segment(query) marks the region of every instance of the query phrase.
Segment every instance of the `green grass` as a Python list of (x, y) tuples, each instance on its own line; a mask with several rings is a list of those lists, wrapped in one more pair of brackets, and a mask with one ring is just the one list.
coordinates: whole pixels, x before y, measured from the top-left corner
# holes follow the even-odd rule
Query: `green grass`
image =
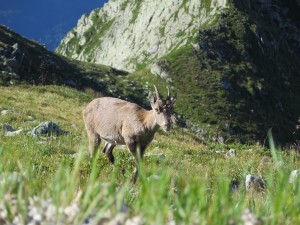
[[(288, 183), (289, 172), (300, 167), (299, 153), (295, 151), (281, 152), (274, 147), (270, 150), (263, 147), (237, 144), (227, 145), (202, 143), (192, 134), (177, 128), (168, 133), (158, 132), (146, 153), (159, 154), (163, 153), (164, 157), (158, 156), (148, 156), (143, 159), (140, 176), (136, 184), (132, 187), (129, 182), (134, 165), (134, 158), (120, 147), (115, 148), (116, 164), (114, 168), (100, 151), (92, 163), (87, 154), (87, 140), (81, 117), (81, 111), (94, 95), (64, 87), (52, 86), (19, 86), (17, 87), (1, 87), (0, 103), (2, 107), (16, 110), (18, 114), (0, 115), (0, 123), (9, 123), (15, 128), (21, 127), (29, 129), (40, 122), (51, 120), (56, 121), (64, 130), (69, 130), (70, 134), (42, 141), (25, 134), (14, 137), (0, 136), (0, 205), (8, 210), (7, 225), (18, 214), (24, 221), (28, 220), (29, 203), (34, 195), (42, 199), (51, 199), (56, 207), (68, 207), (78, 197), (79, 212), (71, 219), (70, 224), (80, 224), (92, 215), (94, 219), (113, 218), (120, 213), (123, 203), (129, 207), (126, 218), (141, 216), (146, 224), (165, 224), (173, 220), (178, 224), (228, 224), (231, 220), (240, 225), (241, 216), (245, 209), (251, 209), (255, 216), (262, 218), (266, 224), (297, 224), (300, 220), (299, 213), (300, 195), (299, 182), (292, 185)], [(267, 181), (267, 187), (263, 192), (245, 191), (244, 182), (246, 174), (262, 175)], [(228, 151), (231, 147), (237, 151), (237, 157), (230, 159), (214, 152), (218, 150)], [(6, 201), (4, 196), (16, 196), (18, 204), (16, 209), (11, 201)], [(239, 191), (233, 193), (229, 190), (232, 182), (240, 183)], [(13, 172), (20, 175), (20, 179), (9, 179)], [(58, 211), (56, 222), (63, 218), (65, 214)], [(28, 123), (28, 116), (33, 117), (37, 122)], [(155, 180), (154, 175), (160, 177)]]

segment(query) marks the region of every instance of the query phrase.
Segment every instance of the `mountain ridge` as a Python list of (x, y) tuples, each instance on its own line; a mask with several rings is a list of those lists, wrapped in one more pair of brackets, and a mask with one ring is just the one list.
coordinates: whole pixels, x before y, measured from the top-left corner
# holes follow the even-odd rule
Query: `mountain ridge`
[(68, 57), (85, 61), (103, 64), (131, 72), (135, 71), (139, 65), (165, 55), (171, 51), (185, 45), (190, 37), (195, 38), (197, 34), (197, 30), (206, 23), (211, 22), (221, 9), (225, 7), (227, 0), (201, 1), (196, 0), (182, 1), (175, 0), (169, 1), (146, 1), (138, 0), (134, 1), (124, 0), (112, 0), (105, 4), (103, 8), (94, 10), (88, 15), (84, 15), (80, 18), (76, 27), (68, 33), (56, 50), (59, 53)]

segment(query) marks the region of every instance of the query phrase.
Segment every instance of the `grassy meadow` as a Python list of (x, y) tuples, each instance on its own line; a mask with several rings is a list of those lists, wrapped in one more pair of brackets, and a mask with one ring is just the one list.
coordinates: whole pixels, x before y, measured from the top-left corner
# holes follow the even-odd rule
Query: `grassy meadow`
[[(134, 166), (134, 159), (123, 146), (115, 147), (114, 153), (116, 161), (113, 167), (101, 151), (92, 162), (88, 156), (88, 144), (81, 113), (83, 109), (94, 97), (92, 91), (80, 92), (70, 88), (58, 86), (25, 86), (0, 87), (0, 108), (14, 110), (14, 114), (0, 115), (0, 124), (11, 124), (15, 130), (20, 129), (29, 130), (45, 121), (53, 121), (69, 133), (65, 135), (35, 138), (25, 133), (12, 137), (0, 136), (0, 224), (63, 224), (246, 224), (245, 212), (249, 209), (248, 220), (254, 220), (253, 224), (300, 224), (300, 199), (299, 180), (292, 184), (288, 182), (291, 171), (300, 168), (299, 152), (291, 150), (284, 151), (271, 145), (271, 149), (258, 145), (251, 146), (238, 144), (225, 145), (217, 144), (203, 144), (191, 133), (181, 128), (174, 128), (169, 134), (159, 130), (148, 149), (140, 167), (141, 172), (137, 182), (134, 186), (129, 183)], [(266, 187), (258, 192), (254, 189), (246, 190), (244, 182), (247, 174), (261, 176), (265, 181)], [(49, 208), (37, 200), (51, 201), (53, 216), (47, 217)], [(228, 158), (224, 154), (231, 149), (236, 149), (237, 156)], [(32, 206), (36, 206), (34, 216)]]

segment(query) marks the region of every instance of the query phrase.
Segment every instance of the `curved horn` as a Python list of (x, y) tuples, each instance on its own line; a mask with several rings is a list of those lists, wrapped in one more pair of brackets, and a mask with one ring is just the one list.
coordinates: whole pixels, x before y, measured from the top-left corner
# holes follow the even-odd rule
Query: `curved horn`
[(157, 99), (161, 99), (161, 96), (156, 86), (153, 84), (153, 86), (154, 86), (157, 98)]

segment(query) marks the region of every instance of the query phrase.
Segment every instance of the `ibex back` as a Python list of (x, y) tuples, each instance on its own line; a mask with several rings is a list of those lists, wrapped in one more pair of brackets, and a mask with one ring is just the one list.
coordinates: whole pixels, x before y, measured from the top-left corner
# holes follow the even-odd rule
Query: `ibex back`
[(137, 167), (138, 159), (139, 155), (136, 149), (140, 149), (140, 157), (142, 157), (146, 148), (153, 139), (155, 133), (160, 126), (164, 131), (169, 131), (171, 127), (171, 113), (173, 110), (173, 106), (176, 100), (176, 93), (171, 99), (169, 88), (166, 100), (162, 99), (162, 97), (154, 85), (156, 95), (155, 98), (151, 92), (150, 92), (148, 97), (152, 108), (152, 110), (147, 110), (136, 104), (119, 99), (110, 97), (104, 97), (96, 99), (89, 103), (83, 113), (83, 117), (89, 140), (89, 151), (91, 159), (94, 155), (97, 148), (98, 149), (102, 138), (106, 143), (103, 149), (103, 153), (107, 156), (111, 163), (114, 163), (113, 148), (117, 145), (126, 145), (130, 152), (134, 155), (136, 162), (136, 166), (134, 174), (131, 180), (133, 183), (136, 181), (138, 172)]

